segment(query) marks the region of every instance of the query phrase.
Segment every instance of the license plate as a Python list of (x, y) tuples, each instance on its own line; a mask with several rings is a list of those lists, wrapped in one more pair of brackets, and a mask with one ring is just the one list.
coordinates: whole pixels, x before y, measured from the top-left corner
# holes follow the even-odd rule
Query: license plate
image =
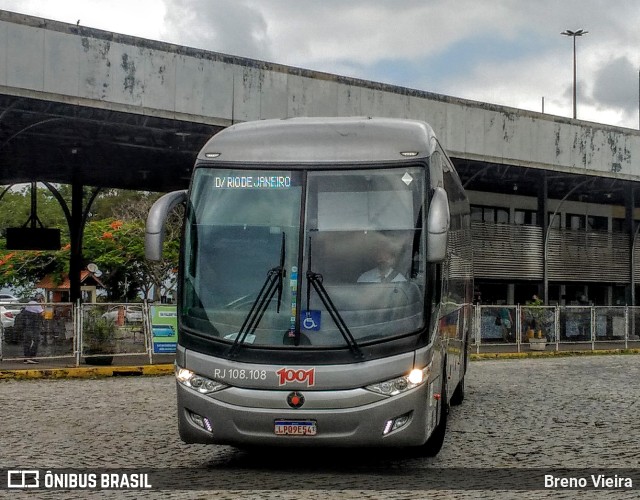
[(317, 428), (316, 421), (305, 421), (283, 420), (275, 420), (275, 435), (280, 435), (313, 436), (317, 434)]

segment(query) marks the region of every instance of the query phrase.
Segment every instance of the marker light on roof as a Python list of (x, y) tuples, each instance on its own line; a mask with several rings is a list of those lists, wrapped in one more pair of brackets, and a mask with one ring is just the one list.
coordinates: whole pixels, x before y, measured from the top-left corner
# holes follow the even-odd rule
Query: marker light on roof
[(205, 157), (208, 158), (215, 158), (219, 157), (221, 153), (217, 152), (207, 152), (206, 154), (205, 152)]
[(399, 153), (402, 154), (400, 155), (407, 157), (414, 157), (418, 155), (418, 152), (416, 151), (404, 151)]

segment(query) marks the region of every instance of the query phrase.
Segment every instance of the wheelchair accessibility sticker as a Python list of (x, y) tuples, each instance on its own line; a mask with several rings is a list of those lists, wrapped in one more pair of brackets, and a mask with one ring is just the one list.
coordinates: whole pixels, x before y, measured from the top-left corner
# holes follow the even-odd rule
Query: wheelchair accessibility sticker
[(321, 311), (317, 310), (303, 310), (301, 314), (301, 329), (308, 331), (319, 331), (321, 326)]

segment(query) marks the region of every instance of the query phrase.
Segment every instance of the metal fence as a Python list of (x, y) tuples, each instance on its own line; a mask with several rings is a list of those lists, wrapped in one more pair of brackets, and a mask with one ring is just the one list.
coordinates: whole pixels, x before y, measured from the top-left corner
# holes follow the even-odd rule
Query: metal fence
[(89, 364), (109, 364), (117, 357), (134, 356), (143, 357), (145, 362), (154, 363), (153, 325), (151, 319), (151, 310), (153, 306), (146, 302), (133, 304), (111, 303), (87, 304), (57, 303), (42, 304), (43, 312), (29, 316), (29, 305), (13, 303), (0, 304), (0, 360), (8, 361), (68, 358), (68, 362), (78, 365), (82, 362)]
[(475, 306), (475, 326), (472, 344), (477, 353), (486, 352), (521, 352), (531, 350), (587, 350), (640, 348), (640, 307), (620, 306), (506, 306)]
[[(152, 365), (155, 355), (170, 353), (171, 343), (155, 343), (172, 333), (162, 318), (158, 326), (152, 323), (152, 305), (146, 302), (131, 304), (111, 303), (89, 304), (53, 303), (43, 305), (44, 311), (39, 317), (41, 322), (34, 326), (22, 318), (27, 304), (0, 303), (0, 359), (5, 361), (45, 358), (66, 358), (77, 365), (81, 363), (93, 364), (110, 363), (115, 357), (139, 356)], [(534, 350), (549, 350), (562, 351), (640, 348), (640, 307), (562, 306), (481, 305), (474, 308), (475, 319), (472, 334), (472, 348), (476, 353), (499, 352), (524, 352)]]
[[(65, 303), (34, 305), (34, 312), (29, 311), (30, 305), (19, 303), (2, 303), (0, 307), (0, 332), (1, 336), (0, 349), (0, 359), (5, 360), (46, 357), (51, 358), (74, 358), (77, 351), (77, 311), (73, 304)], [(41, 306), (43, 312), (37, 312)]]
[(79, 356), (91, 363), (97, 364), (110, 362), (114, 356), (149, 355), (149, 362), (152, 363), (151, 342), (149, 334), (149, 313), (147, 304), (129, 304), (102, 303), (98, 304), (81, 304), (80, 309), (81, 313), (79, 317)]

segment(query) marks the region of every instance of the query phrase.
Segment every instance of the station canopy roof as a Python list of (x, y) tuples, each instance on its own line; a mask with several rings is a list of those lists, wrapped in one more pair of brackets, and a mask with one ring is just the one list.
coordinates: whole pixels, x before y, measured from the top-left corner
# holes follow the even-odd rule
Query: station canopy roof
[[(0, 186), (35, 181), (70, 184), (75, 180), (89, 186), (164, 192), (187, 188), (197, 153), (211, 136), (220, 130), (221, 126), (170, 119), (45, 100), (0, 94)], [(465, 188), (481, 191), (536, 196), (545, 174), (545, 170), (453, 158)], [(570, 199), (596, 203), (624, 205), (624, 186), (630, 182), (616, 179), (550, 171), (546, 171), (548, 182), (548, 198), (561, 199), (571, 191)]]
[(0, 184), (5, 185), (36, 181), (70, 184), (76, 179), (85, 185), (113, 188), (159, 191), (169, 191), (187, 187), (197, 152), (212, 135), (222, 128), (216, 126), (57, 102), (0, 94)]
[(562, 200), (565, 196), (568, 200), (598, 204), (624, 206), (626, 193), (630, 185), (635, 184), (630, 181), (616, 178), (548, 170), (537, 168), (516, 166), (458, 159), (453, 158), (456, 168), (466, 189), (490, 193), (496, 193), (537, 197), (546, 176), (549, 199)]

